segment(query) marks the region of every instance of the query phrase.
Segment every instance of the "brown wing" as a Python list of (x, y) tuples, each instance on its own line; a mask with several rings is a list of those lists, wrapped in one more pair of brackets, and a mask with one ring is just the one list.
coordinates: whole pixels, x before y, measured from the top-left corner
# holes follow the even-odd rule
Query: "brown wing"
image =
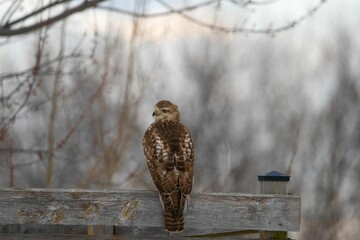
[(159, 191), (164, 203), (165, 221), (165, 228), (171, 231), (181, 231), (183, 228), (183, 213), (186, 197), (192, 191), (193, 167), (195, 156), (195, 152), (192, 140), (190, 134), (186, 128), (180, 123), (172, 121), (159, 121), (152, 124), (148, 129), (145, 134), (143, 142), (144, 150), (151, 176), (156, 186)]

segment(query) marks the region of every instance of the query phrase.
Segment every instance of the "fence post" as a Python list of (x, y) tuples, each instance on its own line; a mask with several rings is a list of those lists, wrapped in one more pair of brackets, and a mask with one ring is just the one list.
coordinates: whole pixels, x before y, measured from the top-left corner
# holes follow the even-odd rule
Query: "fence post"
[[(288, 183), (290, 179), (290, 176), (284, 174), (276, 171), (272, 171), (261, 175), (258, 175), (259, 189), (259, 193), (262, 194), (288, 194)], [(278, 239), (279, 240), (287, 239), (287, 232), (281, 231), (260, 231), (259, 234), (259, 238), (262, 240)]]

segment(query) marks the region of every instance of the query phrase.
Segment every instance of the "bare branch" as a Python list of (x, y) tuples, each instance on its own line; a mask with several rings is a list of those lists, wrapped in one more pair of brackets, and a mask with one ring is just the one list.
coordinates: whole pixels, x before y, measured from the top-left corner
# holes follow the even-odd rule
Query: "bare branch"
[[(51, 110), (48, 128), (48, 149), (49, 153), (52, 152), (55, 141), (55, 130), (56, 120), (58, 112), (58, 101), (59, 93), (58, 93), (62, 74), (63, 62), (59, 61), (57, 64), (57, 68), (55, 76), (54, 83), (52, 91), (51, 106)], [(53, 163), (53, 158), (52, 154), (48, 154), (48, 160), (46, 184), (49, 188), (52, 184), (53, 178), (53, 172), (54, 168)], [(64, 55), (65, 47), (65, 40), (66, 20), (62, 22), (61, 35), (60, 44), (59, 57)]]
[(274, 28), (269, 28), (259, 29), (253, 28), (237, 27), (233, 27), (219, 26), (202, 21), (187, 14), (183, 12), (177, 10), (163, 0), (156, 0), (157, 2), (171, 11), (173, 11), (185, 19), (193, 23), (206, 28), (220, 32), (227, 33), (233, 33), (231, 34), (240, 33), (265, 34), (274, 34), (288, 30), (294, 27), (302, 22), (314, 14), (327, 0), (320, 0), (317, 5), (310, 9), (303, 15), (297, 19), (290, 22), (282, 26)]
[(10, 21), (11, 16), (18, 8), (13, 2), (9, 8), (8, 13), (3, 16), (2, 22), (7, 21), (4, 25), (0, 26), (0, 36), (11, 36), (24, 34), (57, 22), (71, 15), (89, 8), (95, 7), (102, 10), (112, 11), (118, 13), (135, 17), (143, 18), (162, 17), (173, 14), (177, 14), (190, 22), (209, 29), (225, 33), (239, 33), (274, 34), (288, 30), (299, 24), (314, 14), (327, 0), (320, 0), (317, 5), (310, 9), (303, 15), (296, 19), (284, 25), (273, 28), (266, 28), (256, 29), (252, 27), (236, 27), (218, 26), (214, 24), (206, 22), (185, 13), (191, 11), (215, 4), (219, 4), (223, 1), (229, 2), (235, 6), (245, 8), (251, 5), (256, 6), (273, 4), (280, 0), (266, 0), (262, 1), (244, 0), (210, 0), (181, 8), (174, 8), (163, 0), (155, 0), (161, 5), (167, 9), (167, 11), (158, 13), (147, 14), (109, 6), (99, 6), (100, 3), (107, 0), (102, 0), (84, 1), (80, 4), (69, 9), (66, 9), (61, 13), (53, 17), (50, 17), (46, 20), (34, 23), (31, 25), (12, 29), (11, 27), (19, 23), (21, 23), (57, 5), (67, 2), (66, 0), (60, 0), (51, 3), (32, 12), (13, 21)]
[(10, 28), (11, 26), (24, 21), (31, 17), (33, 17), (38, 14), (42, 13), (42, 12), (55, 6), (61, 4), (65, 2), (67, 2), (67, 0), (63, 0), (61, 1), (57, 1), (45, 6), (38, 9), (16, 20), (9, 22), (7, 22), (4, 26), (4, 28)]
[[(9, 7), (2, 18), (0, 22), (1, 24), (6, 21), (8, 21), (17, 9), (18, 9), (21, 3), (21, 1), (12, 1), (11, 5)], [(7, 19), (8, 19), (8, 20), (4, 20)]]
[(59, 141), (56, 146), (55, 150), (61, 149), (63, 147), (73, 134), (81, 122), (85, 117), (86, 115), (90, 110), (94, 102), (98, 96), (101, 91), (103, 90), (105, 83), (106, 82), (101, 82), (92, 96), (90, 96), (89, 101), (81, 113), (78, 118), (73, 125), (72, 125), (67, 133), (64, 138)]
[(14, 187), (15, 185), (15, 180), (14, 167), (12, 155), (13, 155), (12, 149), (12, 145), (13, 145), (12, 141), (10, 138), (9, 149), (8, 156), (8, 160), (7, 164), (8, 162), (9, 174), (9, 187)]
[[(106, 6), (97, 6), (96, 8), (101, 10), (105, 10), (115, 12), (121, 14), (127, 15), (140, 18), (145, 18), (162, 17), (167, 16), (172, 14), (181, 13), (197, 10), (197, 9), (209, 6), (213, 4), (218, 4), (220, 0), (209, 0), (211, 1), (206, 1), (196, 4), (188, 6), (182, 8), (174, 9), (173, 8), (163, 12), (149, 14), (130, 11), (125, 9), (121, 9), (116, 7)], [(246, 7), (250, 5), (267, 5), (280, 1), (280, 0), (257, 1), (246, 0), (248, 1), (241, 0), (239, 1), (234, 0), (225, 0), (235, 5), (238, 5), (242, 7)]]
[[(38, 67), (41, 69), (51, 65), (51, 64), (55, 63), (59, 61), (65, 61), (71, 59), (84, 57), (81, 55), (76, 53), (71, 53), (71, 54), (57, 57), (48, 61), (42, 63), (33, 67), (26, 69), (25, 70), (12, 73), (5, 73), (1, 75), (0, 80), (0, 81), (4, 81), (4, 80), (18, 77), (23, 76), (28, 74), (32, 74), (35, 68)], [(87, 56), (83, 56), (85, 57), (87, 57)]]
[(118, 13), (127, 15), (139, 18), (143, 18), (162, 17), (167, 16), (176, 13), (181, 13), (195, 10), (200, 8), (205, 7), (218, 2), (218, 0), (209, 0), (211, 1), (207, 1), (197, 4), (178, 9), (169, 9), (169, 11), (168, 11), (157, 13), (148, 14), (144, 13), (140, 13), (127, 10), (108, 6), (97, 6), (97, 9), (111, 11)]
[(260, 1), (246, 0), (227, 0), (227, 1), (232, 3), (236, 5), (241, 5), (239, 6), (245, 7), (251, 5), (267, 5), (275, 3), (280, 1), (282, 0), (264, 0)]
[[(11, 151), (14, 153), (31, 154), (38, 154), (40, 153), (46, 155), (48, 154), (48, 150), (46, 149), (31, 149), (15, 148), (11, 148)], [(0, 152), (9, 152), (10, 150), (10, 148), (0, 148)]]
[[(40, 158), (37, 160), (28, 162), (24, 163), (24, 162), (14, 164), (13, 162), (12, 165), (13, 169), (17, 169), (17, 168), (30, 166), (38, 163), (45, 160), (46, 159), (42, 157), (49, 155), (48, 150), (40, 149), (31, 149), (13, 148), (11, 145), (11, 148), (0, 148), (0, 153), (8, 153), (9, 155), (16, 154), (21, 154), (36, 155)], [(49, 153), (52, 154), (54, 153)]]
[[(24, 100), (17, 110), (11, 116), (6, 119), (1, 119), (1, 126), (0, 130), (2, 130), (6, 128), (9, 124), (15, 120), (18, 114), (26, 105), (30, 97), (31, 93), (33, 89), (34, 84), (37, 78), (37, 77), (34, 76), (29, 84), (29, 90), (28, 90)], [(26, 81), (28, 81), (27, 79)]]
[[(45, 38), (40, 36), (42, 34), (40, 31), (39, 35), (38, 50), (36, 53), (36, 63), (34, 67), (32, 69), (32, 74), (28, 76), (26, 82), (30, 80), (29, 87), (24, 100), (17, 110), (13, 113), (11, 117), (7, 118), (1, 119), (1, 123), (0, 127), (1, 130), (5, 128), (12, 122), (15, 120), (18, 114), (26, 105), (29, 99), (36, 81), (38, 78), (40, 69), (39, 66), (40, 63), (42, 58), (42, 50), (45, 43)], [(43, 34), (45, 35), (47, 29), (45, 29)]]
[[(105, 1), (107, 0), (95, 0), (91, 1), (85, 1), (79, 5), (69, 9), (64, 10), (63, 12), (53, 17), (51, 17), (46, 20), (39, 22), (33, 24), (25, 27), (23, 27), (16, 29), (12, 29), (8, 28), (14, 23), (8, 23), (5, 25), (0, 27), (0, 37), (7, 36), (11, 36), (25, 34), (40, 28), (51, 25), (61, 20), (78, 12), (80, 12), (89, 8), (95, 7), (100, 3)], [(36, 10), (35, 12), (32, 13), (32, 16), (37, 14), (38, 14)], [(32, 17), (27, 15), (26, 19), (30, 17)]]
[(17, 92), (27, 83), (28, 83), (29, 79), (28, 77), (27, 79), (26, 79), (18, 84), (16, 88), (12, 90), (9, 94), (3, 97), (0, 97), (0, 101), (6, 101), (12, 98), (13, 95)]

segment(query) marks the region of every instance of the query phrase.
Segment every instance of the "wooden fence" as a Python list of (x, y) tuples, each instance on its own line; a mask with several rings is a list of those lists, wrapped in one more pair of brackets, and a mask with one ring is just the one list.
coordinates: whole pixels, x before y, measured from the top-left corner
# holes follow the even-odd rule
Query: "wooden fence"
[[(111, 191), (68, 189), (9, 189), (0, 189), (0, 238), (15, 239), (19, 237), (19, 233), (11, 230), (15, 226), (27, 226), (27, 230), (33, 226), (38, 227), (47, 226), (48, 231), (42, 234), (53, 234), (51, 230), (60, 226), (69, 228), (84, 227), (91, 225), (114, 226), (114, 231), (110, 233), (122, 238), (167, 238), (171, 235), (164, 230), (162, 211), (159, 199), (158, 193), (154, 191)], [(213, 193), (199, 194), (193, 193), (191, 197), (185, 216), (185, 230), (181, 233), (173, 234), (172, 237), (205, 236), (209, 237), (234, 236), (244, 233), (264, 231), (277, 232), (300, 231), (301, 199), (297, 196), (286, 194), (261, 194)], [(260, 234), (261, 239), (273, 239), (275, 235), (268, 237), (264, 234)], [(57, 231), (56, 237), (60, 239), (71, 239), (70, 235), (63, 238)], [(23, 238), (30, 239), (32, 234), (22, 234)]]

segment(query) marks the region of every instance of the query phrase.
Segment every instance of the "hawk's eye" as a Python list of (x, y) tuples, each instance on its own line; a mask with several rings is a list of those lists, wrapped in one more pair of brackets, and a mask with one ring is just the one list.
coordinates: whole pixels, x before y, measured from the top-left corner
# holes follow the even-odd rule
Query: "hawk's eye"
[(160, 110), (164, 113), (168, 113), (170, 111), (167, 109), (162, 109)]

